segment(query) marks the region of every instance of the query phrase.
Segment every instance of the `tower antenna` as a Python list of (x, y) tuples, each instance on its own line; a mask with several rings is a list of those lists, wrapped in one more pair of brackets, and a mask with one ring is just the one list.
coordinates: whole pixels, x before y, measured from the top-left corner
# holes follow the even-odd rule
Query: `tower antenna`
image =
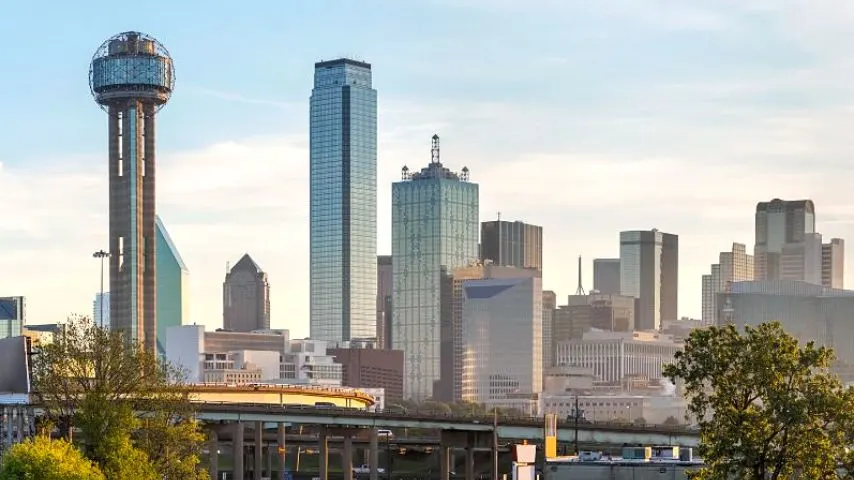
[(578, 280), (577, 289), (575, 295), (586, 295), (585, 291), (582, 285), (582, 257), (580, 254), (578, 257)]
[(501, 211), (497, 212), (498, 236), (498, 248), (497, 257), (498, 255), (497, 264), (499, 265), (503, 265), (501, 262), (501, 256), (503, 244), (502, 243), (502, 239), (501, 216)]
[(440, 164), (440, 157), (439, 136), (435, 133), (432, 138), (431, 155), (431, 163), (436, 164)]

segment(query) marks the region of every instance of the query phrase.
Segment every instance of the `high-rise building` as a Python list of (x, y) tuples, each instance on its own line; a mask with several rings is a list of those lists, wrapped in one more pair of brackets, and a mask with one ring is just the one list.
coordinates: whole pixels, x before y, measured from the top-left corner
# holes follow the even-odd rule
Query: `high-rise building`
[(26, 323), (26, 304), (25, 297), (21, 296), (13, 296), (11, 297), (0, 297), (0, 339), (5, 338), (21, 336)]
[(838, 289), (844, 289), (844, 239), (832, 238), (830, 242), (822, 245), (822, 286)]
[(327, 353), (335, 358), (335, 362), (342, 365), (342, 385), (357, 388), (384, 388), (386, 399), (399, 400), (403, 398), (403, 352), (397, 350), (362, 348), (348, 344), (346, 347), (329, 349)]
[(356, 338), (372, 338), (376, 336), (376, 297), (377, 263), (376, 253), (377, 207), (376, 193), (377, 171), (377, 92), (372, 87), (371, 64), (345, 59), (315, 63), (314, 85), (310, 101), (310, 337), (334, 344)]
[(542, 342), (543, 372), (552, 367), (553, 367), (553, 353), (552, 333), (554, 317), (554, 312), (557, 307), (557, 299), (555, 291), (543, 290), (542, 309), (543, 313), (542, 328)]
[(223, 285), (223, 321), (224, 329), (236, 332), (248, 332), (270, 328), (270, 288), (267, 275), (249, 255), (245, 254), (227, 273)]
[(90, 88), (95, 99), (108, 114), (109, 208), (109, 261), (111, 304), (111, 328), (122, 331), (128, 336), (153, 351), (156, 347), (156, 251), (155, 228), (155, 115), (171, 96), (175, 80), (173, 63), (166, 49), (154, 38), (138, 32), (124, 32), (105, 41), (94, 55), (90, 67)]
[(92, 319), (95, 324), (108, 329), (110, 325), (110, 296), (109, 292), (104, 292), (103, 294), (99, 293), (95, 293), (95, 298), (93, 302), (93, 312)]
[(420, 401), (433, 396), (434, 383), (440, 379), (440, 351), (444, 296), (444, 315), (451, 315), (450, 299), (442, 293), (451, 294), (448, 280), (454, 268), (467, 265), (477, 260), (479, 192), (477, 184), (470, 182), (467, 166), (458, 174), (443, 166), (439, 157), (439, 137), (434, 134), (432, 142), (432, 158), (430, 164), (419, 172), (410, 173), (406, 166), (402, 171), (402, 180), (392, 185), (392, 240), (393, 286), (392, 344), (394, 349), (404, 351), (404, 394), (406, 398)]
[(391, 329), (392, 307), (392, 259), (391, 255), (379, 255), (377, 258), (377, 293), (376, 302), (377, 308), (376, 317), (377, 327), (376, 336), (378, 348), (383, 349), (391, 348)]
[(168, 328), (181, 325), (189, 319), (189, 271), (161, 219), (157, 215), (155, 223), (157, 242), (156, 252), (157, 258), (157, 350), (161, 355), (165, 354), (166, 333)]
[(480, 250), (481, 260), (490, 261), (498, 265), (542, 270), (542, 227), (517, 221), (504, 221), (500, 220), (481, 222), (481, 245)]
[[(768, 202), (757, 203), (755, 215), (754, 277), (756, 281), (784, 279), (820, 284), (820, 259), (821, 255), (820, 238), (816, 252), (815, 207), (811, 200), (784, 201), (779, 198)], [(819, 265), (817, 272), (815, 265), (817, 257)]]
[(753, 280), (754, 272), (754, 257), (746, 253), (746, 245), (734, 242), (730, 251), (719, 253), (719, 263), (711, 265), (711, 273), (702, 277), (702, 313), (701, 320), (704, 325), (714, 325), (718, 324), (716, 313), (717, 294), (726, 290), (730, 283)]
[(637, 299), (635, 328), (639, 330), (659, 330), (662, 318), (676, 320), (678, 300), (678, 236), (654, 230), (648, 231), (625, 231), (620, 233), (620, 286), (622, 295), (630, 296)]
[(620, 259), (607, 258), (609, 259), (593, 259), (593, 289), (603, 294), (611, 294), (616, 295), (620, 294)]

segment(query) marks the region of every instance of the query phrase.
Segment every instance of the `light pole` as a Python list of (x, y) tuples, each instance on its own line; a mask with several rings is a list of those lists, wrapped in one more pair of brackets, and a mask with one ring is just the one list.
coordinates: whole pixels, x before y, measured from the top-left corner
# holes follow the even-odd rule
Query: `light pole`
[(99, 315), (100, 317), (99, 324), (102, 329), (104, 326), (104, 260), (110, 256), (110, 254), (102, 249), (93, 253), (93, 258), (100, 259), (101, 264), (100, 279)]

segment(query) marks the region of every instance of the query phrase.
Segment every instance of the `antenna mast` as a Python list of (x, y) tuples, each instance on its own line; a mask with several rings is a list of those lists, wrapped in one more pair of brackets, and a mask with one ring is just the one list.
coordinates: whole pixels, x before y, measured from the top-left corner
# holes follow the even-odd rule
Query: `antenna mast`
[(501, 254), (503, 245), (502, 241), (502, 237), (501, 232), (502, 234), (501, 223), (501, 211), (497, 212), (498, 234), (498, 248), (497, 257), (498, 255), (497, 264), (499, 265), (503, 265), (501, 262)]
[(582, 257), (583, 256), (579, 255), (578, 260), (578, 284), (577, 289), (575, 295), (586, 295), (585, 291), (582, 285)]
[(431, 159), (431, 163), (435, 164), (439, 164), (440, 162), (439, 136), (435, 133), (432, 138)]

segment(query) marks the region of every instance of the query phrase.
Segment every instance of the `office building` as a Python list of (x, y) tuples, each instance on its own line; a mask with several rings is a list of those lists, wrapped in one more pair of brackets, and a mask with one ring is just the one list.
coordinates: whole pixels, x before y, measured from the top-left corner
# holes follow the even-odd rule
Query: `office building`
[(636, 300), (628, 296), (595, 293), (588, 295), (569, 295), (567, 305), (559, 306), (554, 313), (550, 348), (552, 352), (552, 358), (554, 362), (556, 345), (560, 343), (581, 339), (584, 334), (594, 329), (605, 331), (624, 332), (630, 332), (634, 330)]
[[(458, 175), (442, 165), (439, 156), (439, 138), (435, 134), (432, 141), (432, 158), (430, 164), (418, 172), (410, 172), (407, 167), (402, 168), (402, 180), (392, 185), (392, 242), (393, 284), (392, 347), (404, 351), (404, 396), (409, 399), (420, 401), (433, 396), (434, 383), (440, 379), (440, 361), (441, 327), (443, 312), (443, 285), (450, 286), (449, 278), (454, 268), (468, 265), (477, 260), (479, 225), (478, 216), (479, 202), (478, 185), (469, 181), (469, 172), (465, 166)], [(445, 297), (445, 314), (450, 315), (449, 297)]]
[(376, 317), (377, 326), (376, 333), (377, 346), (381, 349), (386, 349), (391, 348), (391, 339), (392, 299), (392, 257), (389, 255), (379, 255), (377, 258), (377, 283), (376, 304), (377, 308)]
[(398, 350), (363, 348), (359, 345), (345, 344), (340, 348), (333, 348), (328, 350), (328, 354), (335, 358), (335, 362), (342, 365), (342, 385), (357, 388), (380, 388), (384, 389), (386, 399), (403, 400), (403, 352)]
[(156, 253), (157, 273), (156, 283), (157, 299), (157, 350), (161, 355), (165, 354), (165, 339), (168, 328), (181, 325), (189, 319), (189, 271), (161, 219), (158, 215), (155, 219), (155, 226), (157, 241)]
[(498, 265), (542, 270), (542, 227), (524, 223), (520, 221), (504, 221), (500, 220), (486, 221), (481, 224), (481, 260), (490, 261)]
[(538, 394), (542, 388), (542, 290), (540, 277), (531, 277), (470, 280), (463, 281), (463, 308), (462, 331), (463, 357), (462, 400), (475, 403), (486, 403), (515, 394)]
[(542, 333), (543, 371), (545, 371), (553, 366), (553, 353), (552, 333), (554, 318), (554, 312), (557, 307), (557, 299), (555, 291), (543, 290), (542, 309), (543, 313), (542, 328)]
[(0, 339), (5, 338), (21, 336), (26, 323), (26, 304), (25, 297), (21, 296), (12, 296), (10, 297), (0, 297)]
[(756, 281), (768, 280), (780, 280), (803, 281), (817, 284), (821, 284), (821, 241), (815, 229), (815, 206), (811, 200), (784, 201), (778, 198), (768, 202), (757, 203), (755, 215), (754, 277)]
[(639, 330), (659, 330), (662, 318), (676, 320), (678, 300), (678, 236), (654, 230), (648, 231), (625, 231), (620, 233), (620, 286), (622, 295), (629, 296), (637, 299), (635, 328)]
[(108, 39), (96, 52), (90, 64), (90, 87), (95, 100), (108, 114), (109, 212), (109, 261), (111, 329), (120, 331), (153, 352), (156, 347), (156, 273), (155, 196), (155, 115), (171, 97), (175, 79), (173, 62), (165, 48), (154, 38), (138, 32), (125, 32)]
[(822, 255), (821, 260), (822, 286), (837, 289), (844, 289), (844, 239), (834, 238), (829, 243), (822, 244)]
[(753, 280), (754, 272), (754, 257), (746, 253), (746, 245), (738, 243), (733, 243), (730, 251), (719, 253), (719, 263), (711, 265), (710, 274), (702, 276), (702, 311), (701, 320), (704, 325), (715, 325), (719, 323), (716, 315), (716, 309), (717, 294), (726, 290), (727, 286), (735, 282), (748, 281)]
[(270, 328), (270, 288), (267, 275), (249, 255), (245, 254), (227, 273), (223, 286), (223, 325), (226, 330), (240, 332), (246, 332)]
[(593, 288), (597, 293), (619, 295), (620, 293), (620, 258), (612, 259), (593, 259)]
[(110, 296), (109, 292), (104, 292), (103, 294), (99, 293), (95, 293), (95, 298), (93, 302), (93, 312), (92, 319), (95, 324), (108, 329), (110, 325)]
[(356, 338), (372, 338), (376, 336), (377, 226), (376, 184), (377, 180), (377, 92), (372, 87), (371, 64), (345, 58), (315, 63), (314, 83), (310, 103), (310, 338), (336, 343)]

